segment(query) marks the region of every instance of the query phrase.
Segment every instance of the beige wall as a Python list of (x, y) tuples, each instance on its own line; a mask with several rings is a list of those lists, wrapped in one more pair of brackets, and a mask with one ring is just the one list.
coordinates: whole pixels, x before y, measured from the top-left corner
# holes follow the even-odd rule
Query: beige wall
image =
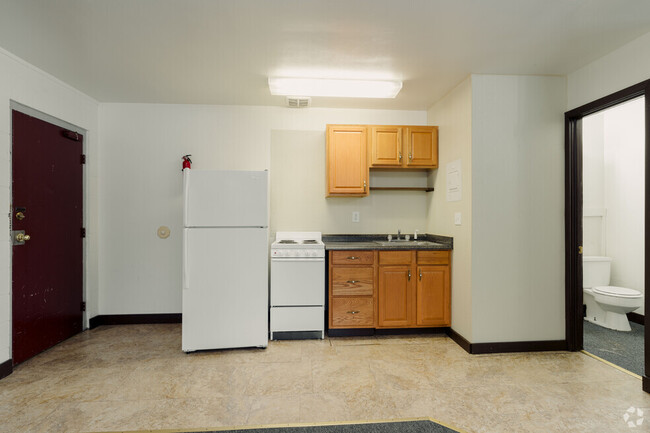
[[(417, 229), (423, 234), (426, 230), (426, 217), (429, 198), (428, 193), (415, 191), (410, 192), (372, 191), (369, 196), (357, 198), (325, 197), (326, 185), (325, 131), (272, 130), (270, 143), (271, 213), (271, 232), (280, 231), (320, 231), (324, 233), (396, 233), (399, 228), (404, 233), (412, 233)], [(413, 172), (413, 182), (419, 178), (426, 183), (426, 171)], [(352, 211), (359, 211), (360, 220), (357, 224), (352, 222)], [(381, 179), (388, 181), (393, 173), (389, 173)], [(400, 181), (405, 180), (401, 173), (395, 172)]]
[[(270, 170), (271, 198), (270, 230), (313, 230), (327, 232), (357, 233), (396, 230), (399, 224), (404, 231), (426, 227), (427, 193), (394, 194), (373, 192), (368, 198), (325, 198), (325, 124), (330, 123), (390, 124), (426, 124), (426, 111), (408, 111), (333, 109), (291, 109), (279, 107), (166, 105), (161, 104), (101, 104), (99, 119), (101, 130), (101, 181), (99, 198), (102, 212), (100, 240), (100, 314), (169, 313), (181, 311), (180, 275), (182, 214), (181, 168), (180, 157), (191, 153), (196, 169)], [(171, 236), (164, 241), (156, 237), (156, 230), (161, 224), (171, 227)], [(352, 210), (361, 212), (361, 223), (351, 223)]]
[[(97, 313), (97, 271), (98, 267), (97, 246), (98, 203), (97, 198), (98, 132), (97, 124), (98, 102), (0, 48), (0, 214), (8, 215), (10, 211), (11, 197), (11, 100), (23, 105), (87, 130), (84, 143), (87, 160), (84, 176), (85, 223), (87, 230), (84, 261), (85, 269), (85, 293), (89, 318)], [(2, 218), (3, 227), (0, 231), (0, 364), (11, 357), (11, 264), (10, 219)]]
[(565, 77), (472, 75), (472, 313), (473, 343), (546, 340), (561, 340), (565, 339), (564, 320), (564, 123), (563, 114), (566, 98), (566, 82)]
[(650, 32), (639, 38), (619, 48), (591, 63), (567, 75), (567, 108), (572, 109), (580, 106), (650, 78)]
[[(472, 156), (471, 152), (472, 138), (472, 79), (468, 77), (448, 94), (430, 108), (427, 113), (428, 124), (439, 126), (439, 169), (431, 173), (430, 177), (435, 190), (432, 194), (429, 202), (427, 228), (428, 232), (454, 237), (454, 247), (452, 265), (452, 328), (468, 340), (472, 342), (472, 283), (471, 260), (472, 242), (471, 236), (472, 220)], [(446, 188), (446, 169), (448, 162), (460, 160), (462, 169), (462, 199), (458, 201), (447, 201)], [(461, 213), (461, 225), (454, 225), (454, 215), (457, 211)]]

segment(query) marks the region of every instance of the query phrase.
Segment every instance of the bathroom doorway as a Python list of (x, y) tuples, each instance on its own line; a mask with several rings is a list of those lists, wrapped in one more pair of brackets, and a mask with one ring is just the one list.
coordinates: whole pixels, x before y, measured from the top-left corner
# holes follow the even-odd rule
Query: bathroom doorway
[(584, 310), (583, 335), (583, 349), (588, 353), (624, 369), (640, 378), (644, 373), (644, 273), (645, 143), (645, 97), (641, 96), (587, 116), (582, 119), (582, 193), (583, 299)]
[[(650, 124), (650, 79), (565, 113), (565, 217), (566, 237), (565, 248), (566, 274), (566, 337), (568, 350), (582, 350), (585, 345), (584, 330), (593, 324), (584, 320), (586, 295), (583, 297), (583, 248), (586, 255), (619, 256), (611, 260), (612, 272), (608, 286), (637, 286), (637, 290), (643, 293), (647, 292), (648, 259), (650, 255), (648, 237), (650, 222), (647, 169), (650, 144), (649, 134)], [(621, 179), (633, 173), (622, 164), (631, 157), (624, 148), (616, 149), (612, 143), (605, 144), (607, 133), (607, 118), (613, 119), (622, 112), (605, 111), (614, 107), (621, 109), (632, 107), (635, 103), (643, 108), (643, 113), (638, 115), (643, 126), (641, 150), (634, 158), (637, 175), (636, 180), (625, 179), (626, 188), (617, 192), (607, 179), (616, 179), (613, 173), (623, 171)], [(650, 354), (648, 333), (643, 333), (644, 348), (641, 362), (643, 366), (642, 385), (645, 392), (650, 392)], [(636, 239), (636, 249), (640, 249), (633, 258), (628, 257), (629, 252), (619, 251), (621, 242), (613, 236)], [(650, 309), (649, 297), (644, 297), (642, 303), (631, 317), (633, 321), (645, 323), (645, 310)], [(618, 206), (621, 202), (634, 207), (624, 209), (621, 216)], [(586, 144), (584, 140), (591, 140), (595, 136), (603, 142)], [(628, 194), (639, 194), (639, 189), (642, 199), (628, 197)], [(625, 267), (636, 267), (634, 277)], [(634, 223), (626, 220), (627, 216), (636, 218)], [(590, 129), (595, 123), (597, 133)], [(602, 187), (600, 193), (594, 184)], [(611, 225), (618, 221), (617, 228)], [(607, 330), (599, 326), (597, 330)]]

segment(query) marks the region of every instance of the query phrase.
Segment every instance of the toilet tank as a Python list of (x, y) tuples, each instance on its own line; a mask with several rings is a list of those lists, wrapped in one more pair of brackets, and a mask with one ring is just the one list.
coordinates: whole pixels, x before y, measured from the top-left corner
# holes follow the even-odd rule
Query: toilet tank
[(605, 286), (609, 285), (610, 281), (611, 263), (612, 259), (610, 257), (598, 256), (583, 256), (583, 288), (590, 288), (600, 286)]

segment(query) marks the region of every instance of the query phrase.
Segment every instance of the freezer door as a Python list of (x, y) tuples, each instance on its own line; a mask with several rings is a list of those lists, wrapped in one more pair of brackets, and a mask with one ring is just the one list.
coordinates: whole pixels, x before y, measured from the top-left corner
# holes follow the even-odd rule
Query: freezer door
[(185, 169), (184, 174), (184, 227), (268, 227), (268, 171), (222, 171)]
[(213, 228), (184, 228), (183, 288), (182, 349), (187, 352), (196, 350), (247, 347), (266, 347), (268, 342), (268, 229), (242, 228), (235, 229)]

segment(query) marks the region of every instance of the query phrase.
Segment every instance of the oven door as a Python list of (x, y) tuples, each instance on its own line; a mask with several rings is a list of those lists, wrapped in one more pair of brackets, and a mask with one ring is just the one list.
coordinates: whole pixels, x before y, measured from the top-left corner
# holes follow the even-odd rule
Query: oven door
[(271, 306), (324, 306), (325, 290), (325, 258), (285, 258), (271, 258), (271, 292), (270, 296)]

